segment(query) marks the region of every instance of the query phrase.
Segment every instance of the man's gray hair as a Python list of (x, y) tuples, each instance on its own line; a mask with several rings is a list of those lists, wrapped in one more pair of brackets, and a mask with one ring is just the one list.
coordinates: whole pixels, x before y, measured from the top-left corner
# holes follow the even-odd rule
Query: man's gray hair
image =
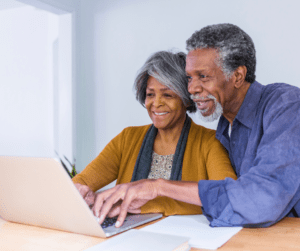
[(229, 79), (233, 72), (240, 66), (246, 66), (247, 72), (245, 79), (247, 82), (252, 83), (255, 81), (256, 57), (256, 53), (255, 49), (254, 44), (250, 36), (237, 26), (232, 24), (219, 24), (207, 26), (196, 32), (186, 41), (186, 47), (188, 51), (199, 49), (208, 48), (213, 48), (217, 50), (219, 55), (219, 64), (223, 70), (224, 75)]
[(190, 95), (188, 92), (188, 83), (185, 71), (186, 61), (186, 54), (182, 52), (175, 53), (167, 51), (159, 51), (150, 56), (142, 67), (139, 71), (134, 84), (134, 88), (136, 92), (136, 99), (145, 107), (146, 91), (148, 78), (151, 76), (177, 94), (181, 99), (189, 112), (195, 112), (196, 108), (194, 102), (190, 99)]

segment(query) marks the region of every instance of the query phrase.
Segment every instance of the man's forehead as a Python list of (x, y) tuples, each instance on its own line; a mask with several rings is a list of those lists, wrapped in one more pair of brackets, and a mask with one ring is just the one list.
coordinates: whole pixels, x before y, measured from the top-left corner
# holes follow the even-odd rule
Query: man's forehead
[(216, 60), (218, 56), (217, 50), (212, 48), (206, 48), (204, 49), (198, 49), (190, 51), (187, 56), (186, 61), (186, 71), (195, 70), (197, 67), (198, 71), (200, 68), (203, 69), (209, 69), (216, 66)]

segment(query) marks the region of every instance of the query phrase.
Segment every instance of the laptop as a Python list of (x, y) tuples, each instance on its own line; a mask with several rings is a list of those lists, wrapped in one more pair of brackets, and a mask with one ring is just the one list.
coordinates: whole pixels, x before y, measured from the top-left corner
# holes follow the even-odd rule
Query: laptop
[(108, 237), (113, 235), (162, 217), (162, 214), (146, 214), (128, 215), (123, 225), (119, 229), (110, 224), (103, 227), (98, 223), (97, 219), (78, 191), (67, 173), (58, 160), (50, 158), (15, 157), (0, 156), (0, 216), (8, 221), (54, 229), (98, 237)]

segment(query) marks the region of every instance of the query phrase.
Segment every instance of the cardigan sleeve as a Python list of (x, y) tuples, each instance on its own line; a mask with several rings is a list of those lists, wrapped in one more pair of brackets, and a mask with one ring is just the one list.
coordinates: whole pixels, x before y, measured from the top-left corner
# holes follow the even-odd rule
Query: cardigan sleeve
[(202, 212), (201, 207), (191, 204), (179, 201), (166, 197), (158, 197), (146, 203), (141, 209), (141, 213), (163, 213), (164, 216), (177, 215), (187, 215), (202, 214)]
[(96, 191), (101, 188), (108, 184), (117, 179), (121, 160), (122, 155), (123, 143), (126, 128), (122, 132), (109, 142), (106, 146), (96, 158), (89, 164), (86, 167), (82, 172), (78, 174), (72, 179), (73, 183), (78, 183), (89, 186), (92, 191)]

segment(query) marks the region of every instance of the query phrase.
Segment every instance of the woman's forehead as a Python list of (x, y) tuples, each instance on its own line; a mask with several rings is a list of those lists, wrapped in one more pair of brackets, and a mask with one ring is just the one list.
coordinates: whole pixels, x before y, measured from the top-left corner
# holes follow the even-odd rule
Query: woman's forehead
[(147, 82), (147, 89), (155, 89), (166, 90), (170, 90), (170, 88), (160, 82), (155, 78), (151, 76), (150, 76)]

